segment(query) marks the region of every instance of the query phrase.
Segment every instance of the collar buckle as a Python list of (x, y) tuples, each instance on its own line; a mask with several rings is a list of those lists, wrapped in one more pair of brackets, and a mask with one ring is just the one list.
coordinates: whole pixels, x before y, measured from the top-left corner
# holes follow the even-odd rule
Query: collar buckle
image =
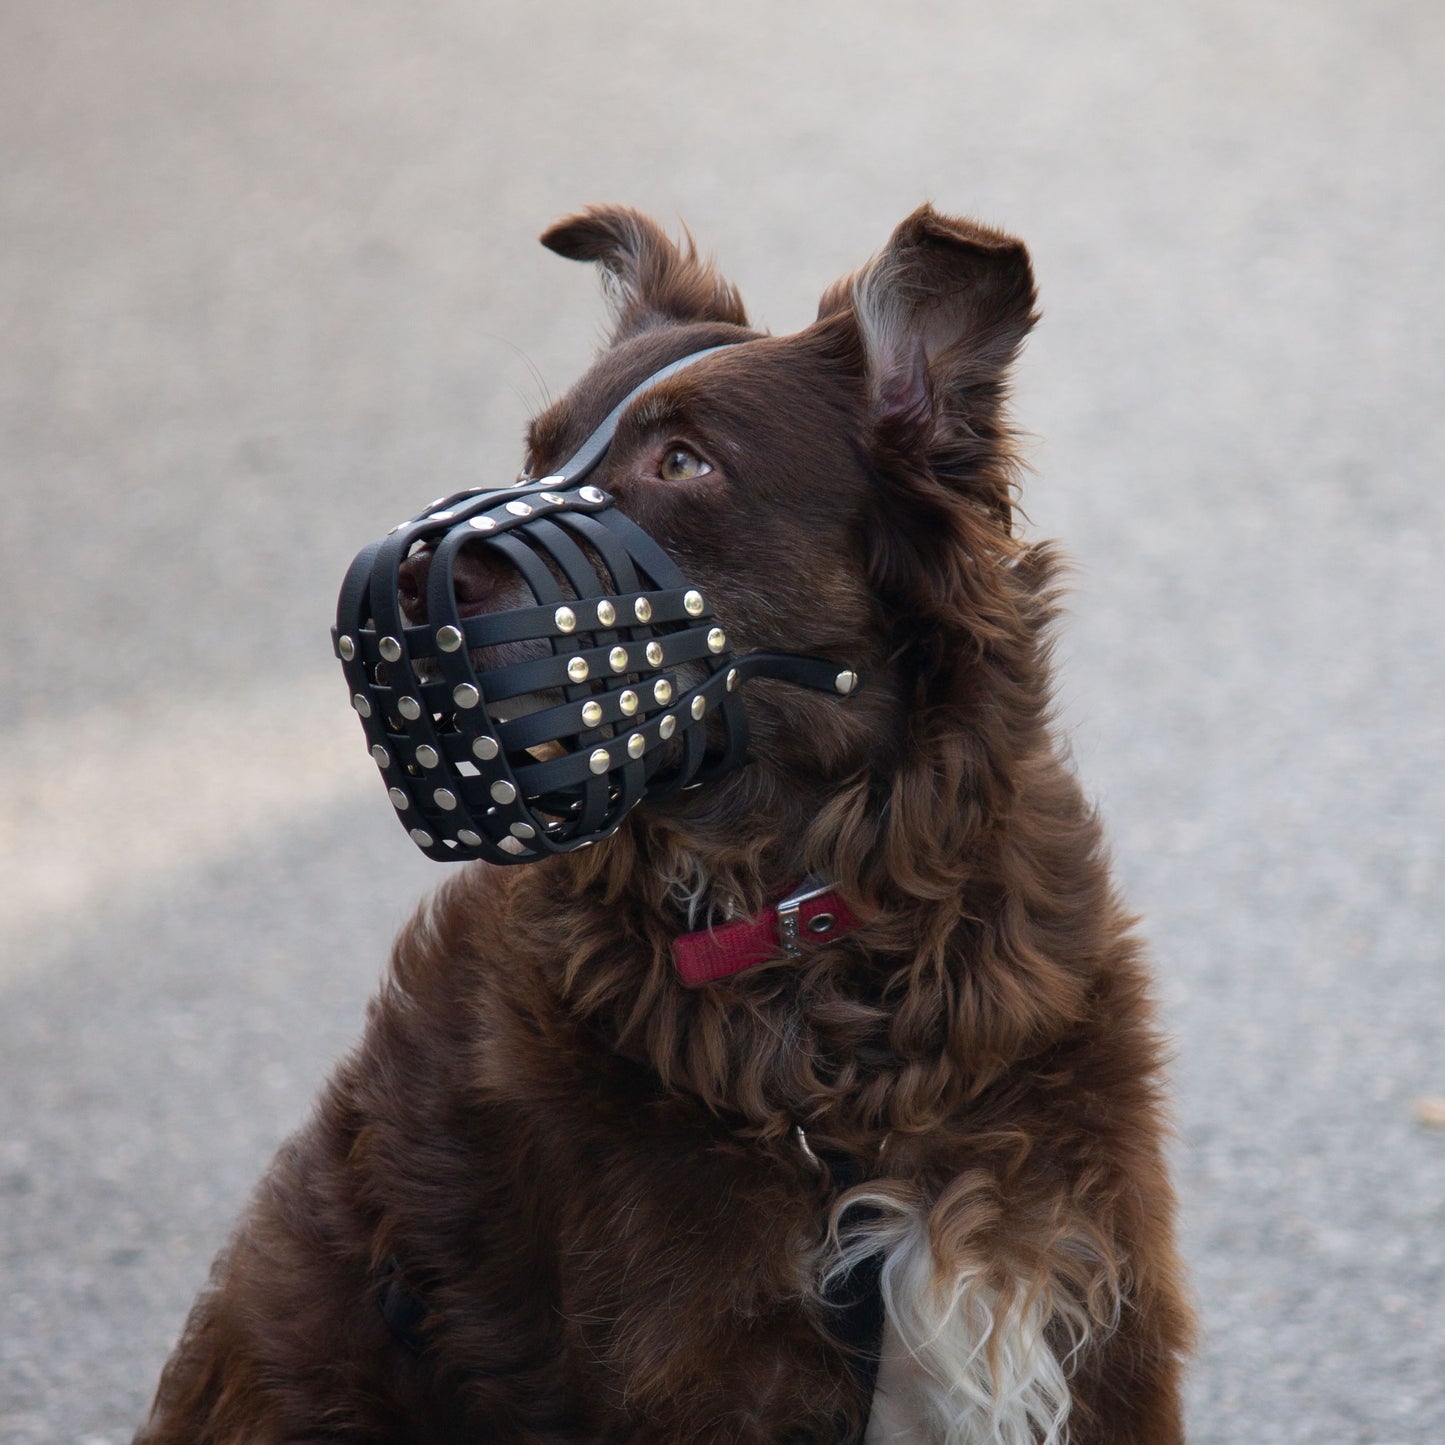
[[(776, 905), (778, 939), (785, 957), (796, 959), (802, 957), (799, 935), (802, 905), (830, 892), (832, 885), (815, 877), (810, 877), (803, 880), (799, 887)], [(821, 914), (810, 920), (809, 928), (817, 932), (825, 932), (835, 922), (830, 914)], [(824, 919), (829, 920), (824, 928), (815, 927)]]

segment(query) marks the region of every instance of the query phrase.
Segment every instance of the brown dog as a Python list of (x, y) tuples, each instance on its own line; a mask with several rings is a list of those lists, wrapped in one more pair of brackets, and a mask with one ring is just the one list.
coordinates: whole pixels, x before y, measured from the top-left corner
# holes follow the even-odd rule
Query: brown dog
[[(680, 356), (736, 342), (658, 384), (626, 412), (594, 480), (706, 589), (736, 646), (831, 658), (867, 679), (848, 701), (769, 679), (748, 684), (749, 761), (706, 786), (636, 809), (602, 845), (515, 869), (473, 865), (454, 873), (403, 934), (361, 1047), (339, 1070), (310, 1125), (283, 1148), (191, 1317), (139, 1439), (154, 1445), (279, 1445), (283, 1442), (834, 1442), (847, 1440), (1158, 1445), (1181, 1440), (1178, 1364), (1189, 1335), (1161, 1150), (1159, 1055), (1139, 946), (1111, 885), (1097, 823), (1049, 733), (1048, 653), (1056, 561), (1011, 528), (1016, 465), (1003, 412), (1007, 371), (1035, 316), (1026, 249), (1009, 237), (923, 208), (902, 223), (879, 258), (826, 292), (815, 325), (783, 339), (752, 333), (735, 290), (635, 212), (598, 208), (558, 224), (542, 238), (554, 251), (606, 267), (618, 321), (611, 345), (571, 393), (532, 424), (526, 474), (553, 469), (631, 388)], [(693, 987), (680, 979), (673, 944), (710, 948), (708, 929), (733, 921), (754, 938), (769, 907), (809, 875), (826, 879), (839, 923), (753, 966)], [(887, 1324), (869, 1336), (869, 1299), (882, 1298)]]

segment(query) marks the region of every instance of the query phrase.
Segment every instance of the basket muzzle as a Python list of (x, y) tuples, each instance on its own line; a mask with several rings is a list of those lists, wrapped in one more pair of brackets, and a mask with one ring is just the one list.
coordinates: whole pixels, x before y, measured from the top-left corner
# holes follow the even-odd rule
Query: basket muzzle
[[(747, 721), (740, 689), (751, 677), (770, 676), (845, 697), (860, 684), (857, 672), (822, 659), (779, 653), (735, 653), (703, 587), (693, 586), (663, 549), (585, 477), (604, 456), (623, 411), (646, 389), (720, 347), (675, 361), (632, 390), (557, 474), (504, 490), (473, 489), (442, 499), (358, 554), (342, 585), (333, 638), (366, 738), (400, 821), (426, 856), (442, 861), (526, 862), (583, 847), (611, 834), (635, 805), (699, 785), (736, 767), (746, 759)], [(531, 603), (480, 612), (458, 600), (458, 554), (463, 547), (523, 584)], [(419, 550), (427, 555), (424, 610), (403, 603), (402, 565)]]

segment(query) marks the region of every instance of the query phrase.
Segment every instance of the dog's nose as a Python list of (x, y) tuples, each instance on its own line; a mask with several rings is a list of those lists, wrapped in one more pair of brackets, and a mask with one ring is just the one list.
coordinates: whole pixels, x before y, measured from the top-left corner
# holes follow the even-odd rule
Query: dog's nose
[[(487, 610), (503, 586), (502, 573), (488, 565), (487, 560), (474, 549), (463, 547), (453, 559), (452, 588), (459, 614), (463, 617), (477, 615)], [(401, 607), (409, 625), (424, 625), (427, 620), (426, 594), (433, 555), (432, 549), (428, 548), (407, 557), (399, 567), (398, 594)]]

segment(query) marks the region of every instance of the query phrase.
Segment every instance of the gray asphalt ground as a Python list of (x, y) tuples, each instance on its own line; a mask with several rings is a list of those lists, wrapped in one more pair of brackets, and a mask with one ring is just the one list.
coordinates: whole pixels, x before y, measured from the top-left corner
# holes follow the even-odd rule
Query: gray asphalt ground
[(1445, 846), (1445, 485), (1445, 9), (1438, 0), (956, 3), (683, 5), (285, 0), (7, 0), (0, 12), (0, 577), (8, 642), (0, 651), (0, 1443), (125, 1441), (207, 1265), (258, 1172), (358, 1028), (393, 930), (437, 874), (397, 829), (348, 710), (326, 637), (337, 583), (354, 550), (433, 495), (513, 476), (526, 412), (579, 373), (602, 330), (594, 277), (535, 246), (542, 226), (586, 201), (623, 200), (692, 227), (775, 331), (805, 325), (823, 285), (867, 256), (922, 198), (1016, 230), (1033, 246), (1046, 318), (1021, 367), (1017, 413), (1033, 442), (1033, 530), (1062, 538), (1080, 564), (1059, 689), (1062, 723), (1109, 820), (1123, 878), (1156, 944), (1164, 1022), (1173, 1040), (1185, 1240), (1205, 1329), (1189, 1392), (1196, 1444), (1438, 1445), (1445, 1440), (1445, 1130), (1424, 1122), (1445, 1087), (1441, 896)]

